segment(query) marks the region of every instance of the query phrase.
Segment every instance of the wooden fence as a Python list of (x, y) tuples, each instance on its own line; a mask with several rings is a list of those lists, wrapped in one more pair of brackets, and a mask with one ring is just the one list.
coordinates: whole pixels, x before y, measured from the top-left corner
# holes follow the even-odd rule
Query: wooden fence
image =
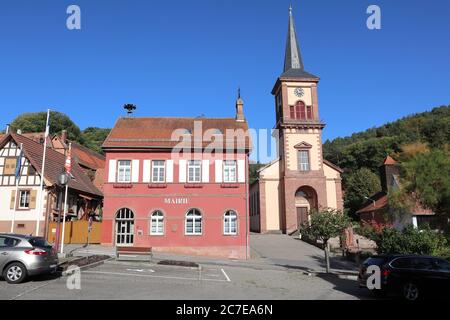
[[(88, 239), (88, 229), (89, 221), (74, 221), (66, 222), (65, 229), (64, 244), (83, 244), (87, 243)], [(92, 222), (92, 229), (89, 236), (89, 243), (93, 244), (97, 244), (101, 243), (101, 234), (102, 222)], [(58, 224), (57, 222), (50, 222), (48, 230), (47, 238), (49, 242), (54, 243), (56, 236), (57, 232)], [(62, 233), (63, 223), (60, 223), (60, 236)]]

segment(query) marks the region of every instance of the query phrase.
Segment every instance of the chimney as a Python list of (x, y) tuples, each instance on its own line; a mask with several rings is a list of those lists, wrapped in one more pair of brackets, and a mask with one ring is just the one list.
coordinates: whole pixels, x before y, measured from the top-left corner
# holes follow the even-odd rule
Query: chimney
[(244, 103), (242, 99), (241, 100), (240, 87), (238, 90), (238, 98), (236, 102), (236, 121), (241, 122), (245, 122), (245, 118), (243, 110)]
[(66, 144), (67, 142), (67, 132), (66, 130), (62, 130), (61, 135), (61, 140), (63, 144)]
[(7, 124), (6, 127), (5, 134), (8, 134), (10, 130), (10, 124)]

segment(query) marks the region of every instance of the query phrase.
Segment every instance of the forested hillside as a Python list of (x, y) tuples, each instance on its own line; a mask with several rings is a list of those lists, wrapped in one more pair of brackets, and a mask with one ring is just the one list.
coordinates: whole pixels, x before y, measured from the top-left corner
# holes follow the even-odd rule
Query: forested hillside
[(393, 154), (401, 151), (401, 146), (420, 142), (426, 144), (431, 148), (441, 148), (445, 145), (450, 143), (450, 106), (442, 106), (431, 110), (433, 111), (415, 114), (384, 125), (377, 128), (372, 128), (359, 133), (355, 133), (349, 137), (341, 138), (337, 138), (332, 141), (327, 140), (323, 145), (324, 155), (325, 158), (347, 171), (359, 169), (365, 167), (375, 172), (387, 154)]

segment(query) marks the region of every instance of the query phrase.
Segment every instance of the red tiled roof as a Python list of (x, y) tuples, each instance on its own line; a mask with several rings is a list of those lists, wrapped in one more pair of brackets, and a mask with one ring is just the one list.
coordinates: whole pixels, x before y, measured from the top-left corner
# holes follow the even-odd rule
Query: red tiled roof
[[(372, 200), (369, 200), (365, 203), (361, 209), (356, 212), (359, 214), (366, 213), (376, 211), (384, 208), (387, 207), (389, 201), (388, 196), (385, 192), (381, 192), (371, 197), (371, 199), (375, 200), (375, 205)], [(423, 208), (423, 206), (421, 206), (419, 202), (416, 202), (415, 207), (411, 210), (412, 215), (434, 215), (433, 211), (428, 209)]]
[[(237, 130), (241, 129), (247, 134), (248, 126), (246, 122), (239, 122), (232, 118), (119, 118), (114, 127), (106, 139), (102, 147), (105, 149), (114, 148), (172, 148), (179, 145), (181, 140), (173, 139), (172, 136), (176, 129), (186, 129), (195, 134), (194, 124), (197, 120), (201, 127), (201, 137), (203, 140), (202, 147), (208, 146), (214, 138), (208, 141), (202, 136), (206, 133), (212, 133), (214, 128), (220, 130), (223, 134), (223, 145), (225, 149), (227, 142), (233, 142), (235, 146), (240, 145), (244, 146), (248, 151), (251, 147), (250, 135), (235, 137), (226, 129)], [(186, 146), (191, 147), (194, 142)]]
[(398, 163), (392, 158), (393, 157), (387, 156), (384, 161), (384, 165), (394, 165)]
[(72, 156), (77, 158), (78, 162), (82, 165), (91, 169), (96, 170), (105, 167), (105, 163), (106, 161), (104, 156), (79, 144), (75, 142), (71, 142), (72, 144)]
[(374, 211), (379, 210), (387, 206), (388, 202), (388, 197), (386, 193), (384, 192), (379, 192), (373, 196), (364, 204), (362, 208), (357, 211), (358, 214), (370, 212)]
[[(4, 146), (10, 137), (18, 144), (23, 143), (23, 151), (25, 155), (38, 172), (41, 172), (42, 168), (42, 161), (44, 146), (33, 140), (22, 135), (11, 133), (4, 137), (0, 142), (0, 147)], [(69, 181), (69, 188), (85, 193), (97, 196), (102, 196), (101, 191), (96, 188), (76, 161), (73, 161), (72, 166), (72, 170), (71, 172), (74, 178)], [(64, 169), (65, 159), (64, 155), (48, 147), (46, 153), (45, 176), (45, 180), (52, 185), (56, 184), (58, 176)]]

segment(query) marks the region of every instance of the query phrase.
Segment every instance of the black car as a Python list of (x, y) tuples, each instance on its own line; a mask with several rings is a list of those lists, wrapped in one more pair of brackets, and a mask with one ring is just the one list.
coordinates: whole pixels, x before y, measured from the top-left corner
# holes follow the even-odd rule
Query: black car
[(360, 269), (358, 279), (360, 287), (368, 287), (368, 279), (372, 273), (367, 272), (370, 265), (379, 267), (380, 273), (380, 287), (373, 289), (374, 293), (381, 294), (393, 293), (400, 294), (406, 299), (414, 301), (425, 296), (450, 297), (449, 293), (450, 289), (450, 262), (437, 257), (412, 255), (381, 255), (377, 256), (373, 256), (364, 261)]

